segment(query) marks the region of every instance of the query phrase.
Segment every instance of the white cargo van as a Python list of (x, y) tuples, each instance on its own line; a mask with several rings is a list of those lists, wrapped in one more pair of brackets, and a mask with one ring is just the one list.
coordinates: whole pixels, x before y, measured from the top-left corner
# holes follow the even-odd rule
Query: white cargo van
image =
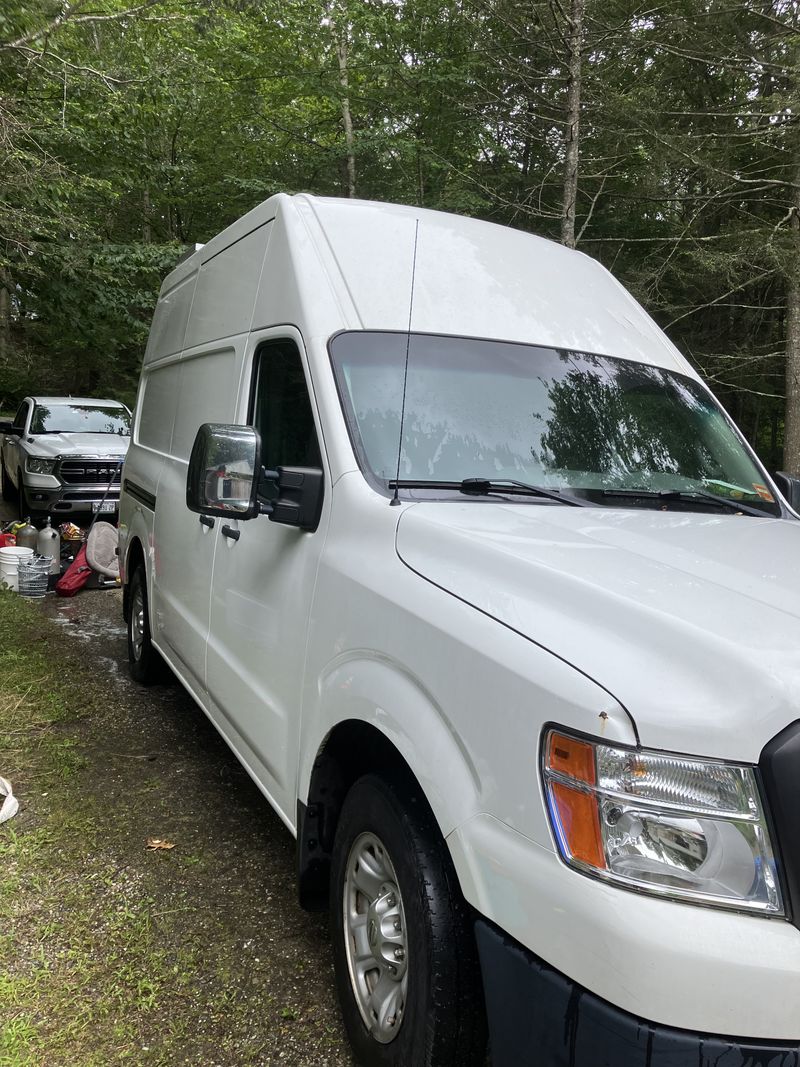
[(401, 1067), (483, 1063), (487, 1028), (494, 1067), (660, 1067), (798, 1064), (800, 1046), (800, 521), (786, 502), (798, 485), (772, 479), (684, 358), (612, 276), (588, 257), (521, 232), (428, 210), (299, 196), (270, 198), (179, 265), (162, 286), (144, 362), (121, 495), (121, 552), (132, 674), (147, 685), (165, 660), (202, 707), (297, 839), (299, 893), (305, 906), (330, 906), (338, 992), (357, 1063)]

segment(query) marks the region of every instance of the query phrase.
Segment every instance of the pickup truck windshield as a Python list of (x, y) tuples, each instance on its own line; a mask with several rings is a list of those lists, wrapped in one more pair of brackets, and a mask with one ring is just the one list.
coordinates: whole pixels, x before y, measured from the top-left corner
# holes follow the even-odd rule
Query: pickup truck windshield
[[(570, 490), (599, 505), (709, 507), (709, 496), (740, 502), (766, 514), (779, 514), (779, 508), (765, 484), (764, 473), (751, 458), (720, 406), (699, 384), (686, 376), (644, 363), (586, 353), (504, 342), (412, 333), (410, 342), (399, 484), (460, 483), (463, 479), (516, 480), (547, 488)], [(380, 483), (395, 482), (407, 335), (393, 332), (345, 332), (332, 337), (330, 351), (339, 390), (359, 460)]]
[(30, 434), (61, 433), (89, 433), (112, 434), (123, 436), (130, 436), (130, 417), (126, 409), (115, 407), (106, 407), (75, 404), (55, 404), (49, 405), (37, 404), (31, 421)]

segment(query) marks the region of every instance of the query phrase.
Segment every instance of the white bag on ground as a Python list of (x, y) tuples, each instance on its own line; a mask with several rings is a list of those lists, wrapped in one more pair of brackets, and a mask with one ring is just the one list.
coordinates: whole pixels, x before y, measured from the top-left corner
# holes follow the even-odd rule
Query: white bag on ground
[(13, 793), (11, 783), (6, 779), (0, 776), (0, 796), (4, 797), (3, 803), (0, 807), (0, 823), (7, 821), (16, 815), (19, 808), (19, 804)]

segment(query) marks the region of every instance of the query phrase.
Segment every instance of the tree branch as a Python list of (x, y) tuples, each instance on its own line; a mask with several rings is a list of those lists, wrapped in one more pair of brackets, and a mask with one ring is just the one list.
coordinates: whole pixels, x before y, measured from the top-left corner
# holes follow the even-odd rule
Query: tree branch
[(82, 7), (80, 3), (72, 9), (67, 3), (60, 14), (45, 26), (25, 34), (13, 41), (0, 43), (0, 50), (12, 50), (19, 49), (43, 37), (48, 37), (66, 23), (94, 23), (106, 21), (117, 21), (131, 17), (156, 5), (160, 0), (145, 0), (145, 2), (135, 7), (111, 14), (90, 13), (78, 14)]

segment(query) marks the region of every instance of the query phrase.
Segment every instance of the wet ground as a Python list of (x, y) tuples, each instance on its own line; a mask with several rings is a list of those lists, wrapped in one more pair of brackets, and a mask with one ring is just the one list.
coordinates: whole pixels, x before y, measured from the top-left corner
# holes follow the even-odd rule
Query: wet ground
[[(112, 711), (102, 737), (87, 737), (86, 754), (92, 765), (93, 788), (115, 806), (131, 804), (120, 829), (134, 840), (118, 843), (141, 863), (143, 843), (148, 836), (173, 841), (175, 881), (169, 879), (171, 852), (160, 866), (160, 900), (185, 903), (188, 887), (194, 895), (187, 917), (186, 941), (209, 938), (208, 967), (196, 975), (198, 988), (221, 981), (232, 983), (236, 1002), (231, 1016), (233, 1034), (219, 1034), (225, 1019), (217, 1019), (208, 1038), (231, 1049), (226, 1055), (161, 1061), (209, 1063), (225, 1067), (241, 1064), (342, 1065), (352, 1063), (336, 1006), (330, 948), (325, 917), (306, 914), (296, 904), (294, 840), (200, 710), (177, 682), (144, 690), (128, 676), (126, 631), (122, 616), (120, 590), (84, 591), (71, 600), (50, 594), (39, 604), (42, 612), (106, 688)], [(252, 1031), (257, 1032), (263, 1052), (253, 1053)], [(243, 1017), (252, 1032), (241, 1036)], [(184, 863), (191, 860), (189, 887)]]
[[(120, 590), (81, 591), (73, 600), (50, 594), (36, 606), (51, 628), (53, 662), (73, 672), (104, 705), (103, 714), (76, 715), (75, 740), (82, 756), (81, 786), (94, 809), (104, 812), (103, 852), (108, 863), (146, 888), (147, 898), (159, 901), (152, 918), (163, 932), (164, 949), (179, 961), (181, 992), (174, 1002), (188, 1013), (180, 1045), (147, 1031), (133, 1062), (227, 1066), (280, 1064), (338, 1067), (352, 1062), (339, 1019), (325, 916), (306, 915), (296, 903), (294, 841), (196, 705), (177, 683), (145, 689), (132, 682), (127, 671), (126, 633), (121, 613)], [(21, 834), (46, 816), (46, 800), (37, 797), (32, 782), (20, 781), (21, 814), (15, 822)], [(169, 840), (175, 849), (155, 854), (145, 850), (147, 838)], [(171, 1006), (171, 989), (162, 987), (162, 1002)], [(7, 503), (0, 517), (10, 515)]]

